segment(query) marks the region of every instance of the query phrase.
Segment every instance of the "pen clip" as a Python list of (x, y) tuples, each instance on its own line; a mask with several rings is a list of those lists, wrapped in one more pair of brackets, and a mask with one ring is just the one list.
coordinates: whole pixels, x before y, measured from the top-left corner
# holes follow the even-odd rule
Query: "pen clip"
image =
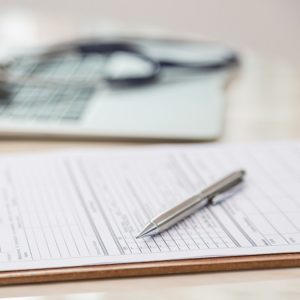
[(216, 205), (225, 200), (233, 196), (237, 193), (241, 191), (244, 187), (244, 182), (242, 181), (236, 185), (228, 190), (219, 194), (216, 195), (210, 199), (210, 204), (212, 205)]

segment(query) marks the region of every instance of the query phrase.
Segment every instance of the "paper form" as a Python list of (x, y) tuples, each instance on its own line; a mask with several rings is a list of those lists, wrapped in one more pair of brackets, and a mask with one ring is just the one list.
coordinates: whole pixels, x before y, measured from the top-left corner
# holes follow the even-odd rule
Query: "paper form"
[[(159, 146), (106, 151), (83, 150), (31, 155), (9, 155), (0, 157), (0, 271), (119, 263), (224, 256), (247, 255), (270, 253), (300, 252), (300, 143), (272, 143), (253, 145), (221, 145)], [(247, 170), (244, 189), (217, 206), (210, 206), (197, 212), (167, 231), (157, 236), (140, 239), (134, 238), (150, 218), (192, 195), (216, 180), (239, 168)]]

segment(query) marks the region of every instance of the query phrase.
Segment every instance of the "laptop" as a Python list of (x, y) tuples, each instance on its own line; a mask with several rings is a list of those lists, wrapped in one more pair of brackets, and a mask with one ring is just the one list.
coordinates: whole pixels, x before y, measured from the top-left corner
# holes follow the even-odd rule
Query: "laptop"
[[(186, 141), (214, 140), (220, 137), (222, 130), (225, 103), (224, 98), (224, 86), (231, 73), (227, 71), (219, 71), (199, 74), (170, 70), (164, 72), (159, 81), (151, 84), (127, 88), (94, 87), (82, 86), (35, 86), (31, 84), (9, 86), (8, 98), (3, 92), (0, 96), (0, 137), (33, 137), (75, 139), (104, 139)], [(89, 80), (98, 76), (104, 61), (99, 61), (99, 57), (93, 56), (82, 58), (71, 56), (61, 57), (46, 65), (20, 60), (11, 66), (11, 71), (23, 75), (37, 75), (44, 79), (50, 78), (79, 79)], [(203, 60), (217, 51), (211, 51), (206, 47), (201, 55)], [(160, 52), (159, 47), (155, 43), (155, 51), (156, 55)], [(125, 64), (120, 64), (117, 72), (121, 72)], [(220, 52), (228, 50), (223, 47)], [(131, 66), (135, 63), (129, 60)]]

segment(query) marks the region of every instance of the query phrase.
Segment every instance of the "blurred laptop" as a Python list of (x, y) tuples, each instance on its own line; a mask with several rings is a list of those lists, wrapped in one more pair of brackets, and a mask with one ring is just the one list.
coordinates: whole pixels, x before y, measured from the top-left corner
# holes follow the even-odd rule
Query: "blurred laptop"
[[(115, 88), (105, 87), (97, 88), (65, 86), (49, 86), (41, 87), (30, 84), (9, 86), (9, 100), (4, 95), (0, 95), (0, 136), (17, 137), (82, 138), (162, 140), (212, 140), (221, 137), (225, 102), (224, 98), (224, 86), (230, 74), (227, 70), (205, 73), (178, 72), (172, 69), (163, 71), (158, 82), (134, 87)], [(11, 71), (23, 76), (36, 75), (44, 79), (62, 78), (66, 79), (91, 80), (99, 75), (107, 57), (91, 56), (80, 58), (72, 55), (58, 58), (50, 64), (45, 65), (24, 60), (17, 61), (10, 67)], [(195, 54), (204, 61), (217, 59), (229, 49), (220, 46), (202, 45), (199, 52), (199, 44)], [(156, 43), (144, 41), (144, 45), (152, 51), (151, 55), (166, 55), (170, 57), (178, 55), (176, 48), (167, 52)], [(131, 68), (138, 63), (134, 59), (125, 57), (122, 63), (118, 63), (114, 72), (123, 72), (127, 67)]]

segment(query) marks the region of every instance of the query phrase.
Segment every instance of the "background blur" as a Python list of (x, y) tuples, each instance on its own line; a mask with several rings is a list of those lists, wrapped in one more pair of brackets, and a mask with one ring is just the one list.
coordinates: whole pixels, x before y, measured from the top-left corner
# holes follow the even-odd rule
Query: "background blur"
[(90, 33), (107, 27), (120, 26), (135, 30), (148, 28), (149, 31), (155, 32), (155, 28), (163, 28), (178, 34), (186, 33), (227, 42), (243, 49), (251, 49), (267, 55), (274, 55), (298, 63), (300, 56), (300, 0), (254, 0), (250, 1), (230, 0), (181, 0), (177, 1), (171, 0), (78, 0), (0, 0), (0, 43), (7, 43), (24, 44), (72, 36), (73, 32)]
[(299, 116), (300, 112), (300, 0), (253, 0), (249, 1), (231, 0), (147, 0), (0, 0), (0, 57), (10, 51), (11, 46), (19, 46), (22, 51), (24, 46), (40, 46), (46, 43), (52, 43), (95, 34), (128, 33), (157, 36), (164, 34), (214, 40), (229, 44), (240, 52), (242, 64), (238, 77), (226, 92), (228, 109), (225, 116), (223, 140), (233, 141), (299, 138), (300, 128)]

